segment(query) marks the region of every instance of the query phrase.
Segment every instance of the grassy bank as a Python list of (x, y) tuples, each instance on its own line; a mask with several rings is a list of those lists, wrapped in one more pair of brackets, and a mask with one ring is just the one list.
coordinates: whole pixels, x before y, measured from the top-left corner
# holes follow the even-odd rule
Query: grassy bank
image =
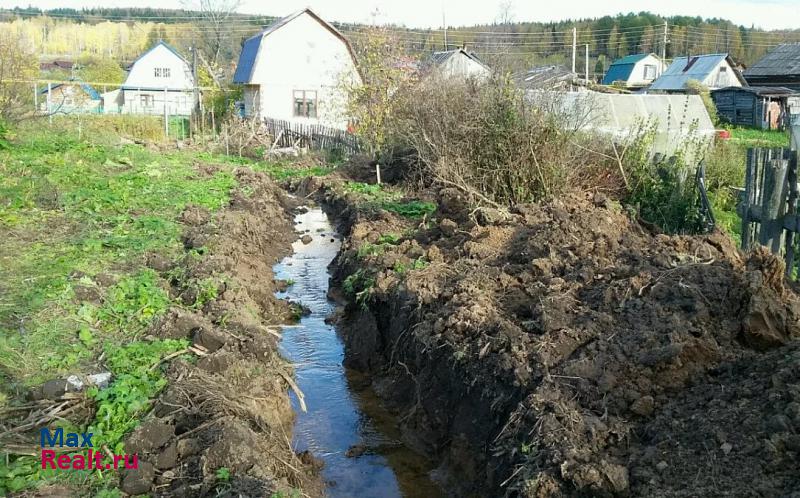
[[(109, 389), (88, 391), (87, 413), (48, 424), (95, 433), (94, 446), (105, 445), (111, 452), (122, 453), (122, 438), (133, 428), (166, 382), (159, 366), (163, 358), (187, 347), (186, 340), (153, 340), (145, 335), (150, 324), (175, 304), (165, 280), (151, 268), (154, 260), (171, 260), (183, 253), (181, 213), (189, 204), (215, 211), (227, 206), (232, 190), (238, 188), (232, 171), (239, 166), (266, 172), (278, 179), (310, 173), (325, 174), (329, 169), (321, 167), (298, 169), (291, 166), (222, 156), (150, 142), (146, 146), (119, 139), (120, 128), (132, 123), (95, 119), (78, 129), (72, 121), (56, 121), (52, 127), (37, 122), (15, 130), (8, 137), (9, 147), (0, 151), (0, 411), (0, 448), (27, 446), (34, 449), (39, 441), (28, 432), (15, 430), (10, 414), (18, 412), (31, 389), (51, 379), (110, 370), (114, 379)], [(42, 472), (37, 458), (12, 451), (0, 458), (0, 495), (29, 488), (51, 480), (77, 482), (93, 489), (113, 488), (114, 480), (100, 471)], [(202, 258), (203, 250), (195, 250), (195, 257)]]

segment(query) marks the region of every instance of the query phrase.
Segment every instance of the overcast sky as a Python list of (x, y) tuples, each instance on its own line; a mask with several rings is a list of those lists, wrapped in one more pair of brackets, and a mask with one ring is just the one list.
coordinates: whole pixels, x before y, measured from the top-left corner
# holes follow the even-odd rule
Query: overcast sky
[[(309, 5), (328, 20), (345, 22), (371, 22), (374, 17), (380, 23), (391, 23), (415, 27), (439, 27), (442, 23), (442, 12), (444, 11), (448, 25), (455, 26), (494, 22), (503, 10), (510, 10), (514, 21), (543, 21), (597, 17), (645, 10), (664, 15), (682, 15), (723, 18), (748, 27), (753, 25), (767, 29), (800, 29), (800, 0), (577, 0), (567, 1), (535, 0), (242, 0), (240, 12), (281, 16)], [(181, 8), (186, 4), (181, 0), (25, 0), (18, 2), (11, 0), (0, 0), (0, 5), (30, 5), (41, 8), (70, 7), (78, 8), (98, 6), (111, 7), (144, 6), (167, 8)], [(509, 3), (510, 9), (503, 8)]]

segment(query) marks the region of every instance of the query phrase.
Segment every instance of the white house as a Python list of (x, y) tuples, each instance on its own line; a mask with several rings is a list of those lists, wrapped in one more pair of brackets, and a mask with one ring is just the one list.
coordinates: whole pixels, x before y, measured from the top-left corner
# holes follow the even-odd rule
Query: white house
[(173, 48), (160, 40), (156, 45), (135, 60), (129, 69), (128, 76), (120, 89), (102, 94), (105, 113), (155, 114), (160, 115), (165, 114), (165, 107), (167, 115), (191, 115), (194, 105), (194, 80), (190, 64)]
[(335, 28), (307, 8), (277, 21), (265, 30), (245, 41), (241, 53), (233, 81), (243, 85), (244, 116), (285, 120), (296, 123), (317, 123), (345, 130), (348, 125), (346, 85), (360, 85), (361, 79), (357, 70), (355, 54), (348, 40)]
[(733, 60), (726, 54), (709, 54), (684, 57), (676, 57), (664, 73), (650, 86), (648, 91), (659, 92), (685, 92), (689, 81), (698, 81), (711, 90), (722, 88), (748, 86), (742, 75), (735, 67)]
[(491, 73), (490, 68), (483, 63), (474, 53), (470, 52), (463, 48), (453, 50), (434, 52), (428, 63), (431, 70), (446, 78), (487, 78)]
[(613, 62), (606, 73), (601, 84), (607, 85), (611, 85), (615, 83), (622, 82), (626, 87), (633, 88), (641, 87), (649, 85), (661, 75), (663, 70), (663, 64), (661, 60), (653, 54), (637, 54), (624, 57)]

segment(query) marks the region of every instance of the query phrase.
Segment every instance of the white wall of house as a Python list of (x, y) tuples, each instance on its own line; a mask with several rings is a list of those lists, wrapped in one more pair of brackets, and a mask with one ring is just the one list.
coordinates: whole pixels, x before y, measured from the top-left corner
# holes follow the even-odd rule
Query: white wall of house
[(193, 79), (190, 65), (184, 59), (162, 44), (158, 44), (139, 58), (132, 66), (116, 100), (115, 106), (109, 98), (105, 108), (105, 113), (155, 114), (162, 115), (166, 112), (170, 115), (190, 115), (193, 108)]
[(722, 60), (708, 75), (702, 83), (710, 89), (718, 89), (733, 86), (738, 87), (742, 87), (742, 82), (736, 77), (735, 70), (726, 60)]
[(156, 88), (161, 89), (166, 88), (174, 90), (190, 90), (194, 87), (191, 68), (188, 63), (163, 44), (158, 44), (136, 61), (131, 68), (123, 86), (127, 87)]
[(660, 59), (651, 54), (635, 64), (630, 76), (626, 83), (630, 86), (643, 86), (648, 85), (651, 83), (661, 75), (663, 71), (663, 65)]
[[(266, 117), (300, 123), (317, 123), (345, 130), (348, 123), (346, 93), (343, 89), (344, 81), (354, 85), (360, 81), (353, 59), (345, 42), (307, 13), (305, 12), (267, 35), (262, 41), (249, 84), (244, 86), (245, 115), (249, 116)], [(295, 108), (296, 99), (316, 99), (316, 117), (299, 116)]]
[[(122, 105), (116, 112), (131, 114), (147, 114), (164, 115), (166, 106), (166, 112), (169, 116), (178, 115), (186, 116), (191, 115), (193, 104), (193, 92), (189, 91), (161, 90), (151, 90), (127, 89), (121, 90), (122, 96)], [(111, 108), (105, 112), (115, 112)]]
[(476, 61), (461, 51), (457, 51), (438, 67), (440, 74), (447, 78), (453, 77), (464, 78), (487, 78), (490, 74), (490, 70), (485, 66)]

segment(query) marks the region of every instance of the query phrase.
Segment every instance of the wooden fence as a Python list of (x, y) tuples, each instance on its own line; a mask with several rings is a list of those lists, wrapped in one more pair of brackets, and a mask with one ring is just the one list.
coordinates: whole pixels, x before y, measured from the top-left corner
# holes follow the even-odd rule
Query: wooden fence
[(356, 153), (361, 150), (360, 144), (356, 136), (346, 131), (317, 124), (307, 124), (293, 123), (288, 121), (271, 119), (264, 119), (264, 125), (267, 131), (274, 139), (274, 147), (305, 147), (315, 150), (340, 151), (348, 155)]
[(799, 239), (794, 233), (800, 232), (800, 216), (798, 212), (798, 155), (795, 150), (786, 148), (756, 149), (748, 149), (744, 191), (741, 196), (739, 206), (739, 213), (742, 219), (742, 249), (747, 250), (758, 244), (768, 247), (773, 253), (784, 255), (786, 262), (786, 274), (791, 277), (794, 273), (795, 256)]

